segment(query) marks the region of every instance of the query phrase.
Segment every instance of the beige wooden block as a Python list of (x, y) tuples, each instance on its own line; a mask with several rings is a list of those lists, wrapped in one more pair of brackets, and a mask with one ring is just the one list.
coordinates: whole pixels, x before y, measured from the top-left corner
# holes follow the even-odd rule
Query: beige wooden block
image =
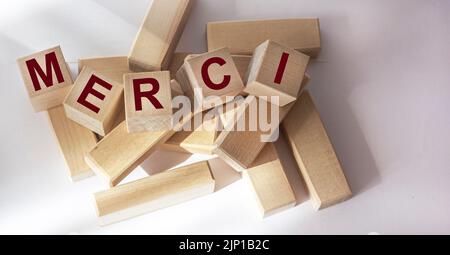
[[(185, 131), (183, 130), (176, 133), (163, 145), (163, 148), (174, 151), (211, 155), (215, 145), (216, 138), (219, 133), (218, 128), (219, 120), (218, 116), (213, 114), (211, 118), (205, 118), (206, 114), (205, 112), (201, 113), (197, 113), (197, 117), (201, 118), (202, 122), (195, 124), (194, 121), (191, 121), (188, 126), (190, 131)], [(197, 119), (194, 116), (192, 120)]]
[(191, 55), (191, 53), (183, 52), (175, 52), (173, 55), (169, 65), (168, 68), (169, 71), (172, 79), (175, 79), (176, 75), (177, 72), (184, 63), (184, 59), (189, 55)]
[[(226, 125), (226, 129), (220, 133), (215, 142), (216, 146), (212, 152), (218, 156), (237, 171), (241, 172), (249, 168), (251, 164), (256, 158), (263, 148), (266, 143), (265, 141), (261, 140), (261, 136), (272, 136), (274, 132), (270, 132), (261, 130), (254, 131), (232, 131), (233, 129), (237, 130), (238, 122), (244, 120), (248, 128), (249, 124), (249, 109), (252, 104), (256, 104), (256, 107), (260, 107), (260, 103), (265, 103), (269, 114), (271, 107), (278, 107), (279, 113), (279, 117), (278, 121), (282, 121), (293, 106), (295, 102), (293, 102), (282, 107), (277, 106), (263, 100), (258, 100), (253, 96), (248, 96), (243, 103), (240, 104), (238, 108), (234, 110), (234, 115), (230, 122), (230, 116), (227, 116), (228, 120), (225, 120)], [(309, 80), (309, 77), (305, 76), (299, 93), (301, 93)], [(266, 119), (270, 119), (268, 115)]]
[(95, 134), (88, 129), (74, 122), (66, 117), (64, 107), (61, 105), (48, 110), (48, 116), (60, 149), (68, 168), (70, 177), (73, 181), (77, 181), (93, 175), (93, 173), (85, 162), (83, 157), (96, 145), (97, 141)]
[(123, 85), (111, 79), (88, 67), (84, 67), (74, 84), (72, 89), (65, 100), (64, 105), (67, 117), (102, 136), (104, 136), (112, 129), (115, 118), (120, 111), (121, 104), (119, 103), (123, 102)]
[[(128, 65), (128, 56), (115, 56), (111, 57), (104, 57), (88, 58), (78, 59), (78, 73), (80, 73), (85, 66), (88, 67), (115, 81), (118, 83), (123, 84), (123, 75), (127, 73), (132, 73)], [(113, 124), (113, 128), (125, 120), (125, 110), (123, 97), (119, 104), (119, 109), (118, 113), (114, 119)]]
[(159, 131), (170, 130), (172, 127), (172, 99), (171, 92), (170, 75), (169, 71), (157, 71), (155, 72), (147, 72), (127, 74), (124, 75), (124, 90), (127, 128), (129, 133), (151, 131)]
[[(205, 109), (213, 108), (213, 107), (230, 101), (244, 89), (244, 85), (240, 76), (237, 68), (231, 56), (226, 48), (225, 48), (185, 58), (184, 69), (185, 77), (181, 77), (179, 81), (183, 88), (187, 96), (194, 96), (194, 98), (198, 102), (202, 102), (201, 106)], [(216, 96), (213, 98), (209, 97), (211, 96)], [(176, 78), (179, 78), (178, 73)]]
[(278, 105), (283, 106), (296, 100), (300, 89), (301, 85), (309, 60), (309, 56), (284, 46), (276, 42), (268, 40), (263, 43), (256, 48), (253, 55), (250, 66), (245, 79), (246, 86), (244, 92), (252, 95), (269, 97), (278, 95), (279, 99)]
[(128, 58), (130, 67), (134, 71), (154, 71), (167, 69), (170, 63), (171, 58), (183, 31), (192, 5), (193, 0), (153, 0), (151, 7), (146, 16), (137, 34)]
[(247, 71), (252, 58), (252, 56), (244, 55), (232, 55), (232, 58), (235, 64), (240, 76), (243, 82), (244, 81), (245, 81)]
[(184, 95), (183, 89), (182, 91), (180, 84), (175, 80), (173, 78), (170, 82), (171, 92), (172, 98), (179, 96)]
[(285, 173), (284, 168), (273, 143), (267, 143), (250, 167), (250, 168), (243, 172), (243, 176), (248, 182), (255, 194), (262, 216), (265, 217), (289, 208), (294, 207), (296, 203), (296, 199), (292, 188)]
[(295, 158), (299, 166), (302, 175), (306, 183), (315, 209), (321, 209), (340, 202), (349, 198), (352, 194), (338, 159), (312, 99), (309, 93), (306, 90), (300, 97), (294, 105), (292, 110), (285, 119), (282, 124), (285, 135), (292, 149)]
[(43, 111), (62, 104), (67, 94), (72, 87), (73, 81), (68, 67), (66, 63), (60, 47), (58, 46), (24, 57), (20, 58), (17, 61), (21, 74), (24, 83), (31, 103), (35, 112)]
[(267, 20), (228, 21), (210, 22), (207, 25), (207, 37), (208, 51), (224, 47), (229, 47), (231, 54), (238, 54), (251, 55), (254, 49), (263, 42), (269, 39), (276, 41), (282, 44), (311, 56), (315, 57), (319, 54), (321, 45), (320, 34), (319, 19), (315, 18), (306, 18), (304, 19), (289, 19)]
[(99, 218), (100, 225), (105, 225), (120, 221), (174, 205), (200, 197), (214, 192), (215, 182), (207, 161), (204, 161), (167, 171), (103, 191), (94, 194), (96, 207)]

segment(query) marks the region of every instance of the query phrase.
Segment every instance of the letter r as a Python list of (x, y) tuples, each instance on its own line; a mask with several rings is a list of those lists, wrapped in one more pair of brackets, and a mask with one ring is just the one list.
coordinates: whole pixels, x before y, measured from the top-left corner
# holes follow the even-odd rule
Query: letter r
[[(148, 99), (153, 106), (157, 109), (162, 109), (163, 107), (162, 105), (155, 96), (158, 92), (160, 87), (159, 83), (156, 79), (152, 78), (142, 78), (138, 79), (134, 79), (133, 82), (134, 99), (135, 103), (135, 110), (138, 111), (142, 111), (142, 98), (144, 97)], [(144, 84), (150, 84), (152, 85), (152, 89), (148, 91), (141, 91), (141, 85), (143, 85)]]

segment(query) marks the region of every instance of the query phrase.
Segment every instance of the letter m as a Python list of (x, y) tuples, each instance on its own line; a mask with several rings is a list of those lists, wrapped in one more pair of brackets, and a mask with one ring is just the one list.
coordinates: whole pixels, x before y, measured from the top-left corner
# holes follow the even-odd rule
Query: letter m
[(35, 91), (40, 91), (41, 87), (38, 77), (39, 76), (43, 82), (46, 87), (50, 87), (54, 85), (53, 80), (53, 69), (54, 71), (58, 82), (57, 84), (64, 82), (64, 78), (59, 64), (56, 56), (56, 52), (52, 52), (45, 55), (45, 65), (46, 71), (44, 72), (41, 67), (38, 63), (36, 59), (32, 59), (25, 62), (32, 81)]

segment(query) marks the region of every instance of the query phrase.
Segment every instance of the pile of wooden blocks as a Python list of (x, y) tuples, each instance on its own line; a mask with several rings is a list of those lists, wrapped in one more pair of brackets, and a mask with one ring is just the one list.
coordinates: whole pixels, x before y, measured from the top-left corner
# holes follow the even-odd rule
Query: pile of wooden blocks
[[(132, 182), (118, 185), (124, 178), (159, 148), (186, 152), (216, 155), (237, 171), (242, 172), (255, 192), (257, 201), (264, 216), (296, 205), (296, 198), (285, 172), (284, 166), (272, 142), (261, 140), (262, 135), (273, 136), (274, 130), (260, 130), (234, 131), (230, 129), (219, 130), (216, 126), (233, 127), (248, 114), (252, 105), (258, 108), (267, 107), (278, 111), (278, 123), (282, 133), (287, 139), (309, 191), (315, 209), (320, 209), (350, 198), (351, 191), (310, 94), (304, 89), (310, 78), (305, 72), (310, 59), (316, 57), (320, 50), (319, 20), (314, 18), (269, 20), (213, 22), (207, 24), (207, 38), (208, 52), (200, 54), (174, 52), (189, 15), (194, 0), (154, 0), (136, 37), (128, 56), (79, 59), (79, 75), (74, 82), (59, 46), (18, 59), (18, 64), (33, 107), (36, 112), (47, 111), (72, 179), (77, 180), (94, 174), (109, 184), (109, 189), (94, 194), (98, 215), (103, 225), (185, 201), (214, 192), (215, 182), (209, 162), (205, 161), (166, 171)], [(192, 104), (187, 113), (176, 119), (174, 99), (181, 96)], [(209, 114), (212, 118), (203, 118), (203, 122), (189, 131), (179, 130), (198, 116), (203, 117)], [(270, 96), (278, 96), (276, 100), (269, 100)], [(214, 128), (205, 129), (208, 125)]]

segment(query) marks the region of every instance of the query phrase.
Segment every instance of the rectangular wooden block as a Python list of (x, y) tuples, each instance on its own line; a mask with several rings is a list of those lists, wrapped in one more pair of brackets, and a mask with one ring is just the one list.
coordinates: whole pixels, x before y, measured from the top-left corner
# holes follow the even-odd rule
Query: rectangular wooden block
[(171, 79), (175, 79), (176, 75), (177, 72), (184, 63), (184, 59), (189, 55), (191, 55), (191, 53), (183, 52), (175, 52), (173, 55), (168, 68), (169, 71), (171, 76)]
[(73, 81), (68, 67), (66, 63), (60, 47), (58, 46), (24, 57), (20, 58), (17, 61), (28, 95), (34, 110), (36, 112), (44, 111), (62, 104), (67, 94), (72, 87)]
[(124, 75), (124, 90), (127, 128), (129, 133), (151, 131), (159, 131), (170, 130), (172, 127), (172, 99), (171, 92), (170, 75), (169, 71), (157, 71), (155, 72), (146, 72), (127, 74)]
[(319, 54), (321, 45), (320, 40), (320, 36), (319, 19), (315, 18), (307, 18), (303, 19), (289, 19), (267, 20), (232, 21), (210, 22), (207, 25), (207, 37), (208, 51), (224, 47), (229, 47), (231, 54), (238, 54), (251, 55), (254, 49), (263, 42), (269, 39), (275, 41), (313, 57), (315, 57)]
[(263, 98), (265, 97), (278, 96), (279, 101), (274, 103), (283, 106), (296, 100), (300, 89), (309, 60), (309, 56), (271, 40), (267, 40), (255, 49), (245, 80), (246, 86), (244, 92)]
[(215, 184), (209, 165), (207, 161), (197, 163), (164, 172), (106, 190), (95, 194), (95, 199), (97, 212), (99, 219), (101, 225), (106, 225), (140, 215), (187, 201), (208, 194), (213, 193)]
[(64, 107), (61, 105), (48, 110), (48, 116), (58, 143), (63, 156), (69, 170), (69, 174), (73, 182), (74, 181), (78, 181), (94, 174), (84, 160), (85, 155), (96, 145), (97, 141), (95, 134), (91, 131), (67, 118), (65, 114)]
[[(226, 130), (222, 131), (216, 140), (216, 146), (212, 153), (217, 155), (223, 160), (237, 171), (243, 171), (249, 168), (251, 164), (256, 158), (263, 148), (266, 143), (260, 139), (262, 134), (266, 136), (271, 135), (270, 132), (263, 132), (262, 130), (252, 131), (231, 131), (228, 126)], [(233, 125), (235, 130), (237, 129), (237, 122), (243, 118), (247, 123), (247, 127), (249, 124), (249, 107), (253, 101), (256, 101), (256, 98), (252, 96), (248, 96), (242, 104), (235, 111), (234, 122), (226, 121), (228, 125)], [(277, 106), (261, 99), (258, 103), (265, 103), (269, 113), (270, 111), (270, 107), (279, 107), (279, 121), (282, 121), (293, 106), (295, 102), (286, 105), (282, 107)], [(305, 76), (302, 82), (302, 85), (299, 92), (301, 93), (309, 80), (309, 76)]]
[(183, 31), (186, 22), (192, 5), (193, 0), (153, 0), (152, 5), (145, 18), (137, 34), (128, 58), (130, 67), (134, 71), (154, 71), (167, 69), (174, 51)]
[(98, 134), (104, 137), (113, 127), (114, 121), (122, 106), (120, 102), (123, 102), (123, 84), (115, 81), (88, 67), (84, 67), (74, 84), (73, 88), (67, 96), (64, 102), (64, 105), (67, 117), (76, 122), (84, 126)]
[(254, 192), (262, 215), (264, 217), (274, 214), (288, 208), (295, 206), (296, 202), (295, 196), (291, 186), (286, 175), (282, 164), (273, 143), (267, 143), (261, 152), (252, 164), (250, 168), (243, 172), (243, 177), (248, 181)]
[(307, 185), (315, 209), (321, 209), (340, 202), (349, 198), (352, 194), (338, 159), (321, 120), (319, 114), (309, 93), (306, 90), (299, 98), (291, 111), (282, 123), (284, 133), (292, 149), (295, 158), (299, 166), (302, 175)]

